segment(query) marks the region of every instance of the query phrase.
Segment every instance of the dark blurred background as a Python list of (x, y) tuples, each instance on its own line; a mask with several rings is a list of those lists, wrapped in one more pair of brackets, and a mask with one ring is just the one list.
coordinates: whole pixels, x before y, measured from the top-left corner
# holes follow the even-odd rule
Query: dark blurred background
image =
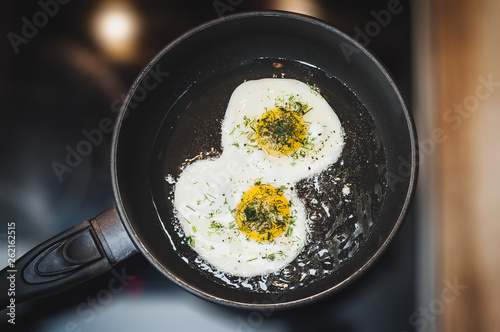
[[(70, 1), (42, 0), (38, 1), (3, 1), (0, 13), (0, 145), (0, 238), (1, 244), (0, 269), (7, 263), (5, 244), (8, 221), (16, 221), (18, 257), (35, 245), (85, 219), (91, 218), (114, 205), (109, 169), (111, 134), (107, 135), (71, 172), (55, 173), (55, 162), (63, 163), (69, 148), (75, 148), (79, 142), (86, 139), (82, 131), (97, 128), (102, 119), (115, 120), (116, 112), (133, 80), (152, 57), (171, 41), (195, 26), (223, 15), (253, 10), (278, 9), (308, 14), (326, 21), (365, 44), (391, 71), (406, 97), (411, 103), (411, 1), (399, 1), (400, 11), (375, 33), (364, 38), (359, 33), (376, 21), (372, 13), (388, 8), (389, 0), (319, 1), (284, 0), (266, 1), (238, 0), (194, 1), (132, 1), (104, 0)], [(126, 268), (126, 274), (136, 277), (121, 292), (93, 306), (91, 302), (100, 296), (100, 290), (106, 289), (113, 275), (108, 273), (66, 292), (48, 299), (37, 300), (17, 307), (16, 328), (20, 331), (133, 331), (137, 330), (228, 331), (395, 331), (414, 331), (409, 319), (416, 310), (416, 247), (415, 216), (412, 210), (398, 237), (374, 268), (346, 289), (320, 302), (292, 310), (255, 314), (221, 306), (197, 298), (182, 290), (165, 278), (138, 255), (116, 269)], [(2, 331), (13, 326), (6, 324), (7, 316), (1, 315)], [(34, 29), (26, 26), (26, 22), (39, 24)]]

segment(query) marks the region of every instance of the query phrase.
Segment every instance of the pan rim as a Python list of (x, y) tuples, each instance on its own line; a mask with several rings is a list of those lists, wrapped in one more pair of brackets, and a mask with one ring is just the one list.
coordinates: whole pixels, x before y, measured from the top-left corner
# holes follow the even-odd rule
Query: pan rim
[[(357, 279), (373, 266), (387, 248), (399, 231), (408, 213), (416, 188), (418, 173), (418, 146), (417, 135), (414, 121), (408, 109), (398, 86), (385, 66), (371, 53), (365, 47), (343, 32), (329, 24), (316, 18), (300, 14), (282, 11), (250, 11), (226, 16), (209, 21), (186, 32), (175, 39), (167, 45), (146, 65), (135, 79), (128, 92), (117, 117), (113, 133), (111, 155), (111, 171), (113, 191), (120, 219), (133, 243), (153, 266), (169, 279), (184, 289), (197, 296), (213, 302), (238, 308), (255, 309), (282, 309), (295, 307), (313, 302), (339, 291)], [(160, 263), (146, 247), (128, 219), (126, 210), (123, 203), (117, 172), (117, 152), (121, 128), (131, 99), (142, 80), (163, 56), (187, 38), (213, 26), (229, 21), (254, 17), (266, 17), (264, 16), (286, 18), (305, 22), (333, 32), (354, 45), (365, 54), (384, 76), (396, 95), (404, 115), (407, 124), (411, 150), (411, 169), (408, 181), (408, 187), (401, 211), (391, 231), (383, 243), (371, 256), (369, 260), (343, 281), (325, 290), (300, 299), (277, 303), (255, 303), (239, 302), (215, 296), (181, 280), (172, 274)]]

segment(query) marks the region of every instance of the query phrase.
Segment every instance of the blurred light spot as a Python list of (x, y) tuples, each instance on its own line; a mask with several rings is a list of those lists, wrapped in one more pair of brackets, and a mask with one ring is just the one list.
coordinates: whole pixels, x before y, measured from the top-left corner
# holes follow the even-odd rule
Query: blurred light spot
[(323, 18), (325, 11), (319, 2), (315, 0), (275, 0), (267, 2), (270, 9), (274, 9), (292, 12), (298, 13), (306, 15), (313, 16), (319, 18)]
[(140, 20), (134, 8), (129, 4), (125, 2), (112, 1), (106, 2), (99, 6), (96, 10), (91, 21), (91, 28), (92, 34), (98, 44), (104, 52), (114, 60), (119, 61), (131, 61), (136, 55), (138, 38), (140, 30)]

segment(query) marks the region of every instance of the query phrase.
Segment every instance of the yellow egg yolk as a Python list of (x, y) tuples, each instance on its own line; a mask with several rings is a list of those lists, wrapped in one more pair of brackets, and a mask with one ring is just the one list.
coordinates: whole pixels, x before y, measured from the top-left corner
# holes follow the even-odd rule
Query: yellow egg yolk
[(290, 213), (289, 204), (283, 194), (282, 190), (266, 184), (259, 184), (254, 186), (243, 195), (242, 200), (237, 206), (235, 216), (240, 230), (248, 237), (258, 241), (270, 241), (285, 232), (289, 225)]
[(306, 128), (301, 116), (297, 112), (287, 108), (282, 107), (278, 107), (267, 111), (258, 119), (255, 128), (256, 140), (259, 146), (269, 154), (275, 156), (287, 156), (298, 150), (304, 143), (306, 135)]

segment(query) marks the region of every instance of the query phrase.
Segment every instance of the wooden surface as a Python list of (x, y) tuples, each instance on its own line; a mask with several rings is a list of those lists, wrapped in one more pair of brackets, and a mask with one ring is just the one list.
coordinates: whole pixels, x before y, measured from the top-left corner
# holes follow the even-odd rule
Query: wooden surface
[[(434, 86), (434, 118), (435, 129), (443, 129), (442, 142), (436, 142), (436, 177), (435, 188), (437, 193), (436, 212), (437, 219), (436, 229), (437, 269), (435, 293), (436, 300), (428, 304), (436, 313), (437, 331), (500, 331), (500, 0), (435, 0), (431, 13), (433, 34), (429, 46), (431, 50)], [(458, 287), (451, 287), (449, 283), (462, 285)], [(439, 307), (439, 299), (444, 306)], [(485, 84), (488, 80), (494, 83)]]

